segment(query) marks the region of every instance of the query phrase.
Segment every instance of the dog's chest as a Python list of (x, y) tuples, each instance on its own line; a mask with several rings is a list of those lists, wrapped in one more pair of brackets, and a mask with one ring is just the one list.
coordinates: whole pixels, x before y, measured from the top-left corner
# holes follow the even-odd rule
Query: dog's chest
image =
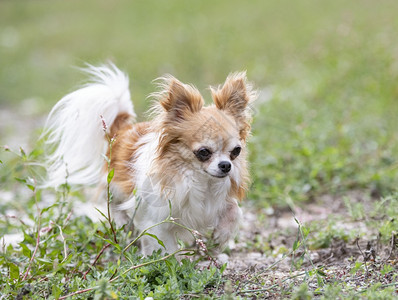
[[(185, 225), (197, 230), (209, 230), (217, 226), (220, 216), (226, 208), (228, 195), (230, 187), (230, 179), (213, 181), (213, 180), (206, 178), (196, 178), (192, 179), (187, 179), (180, 187), (180, 189), (187, 189), (185, 194), (184, 191), (179, 191), (177, 186), (177, 196), (176, 203), (178, 208), (175, 212)], [(186, 195), (179, 199), (178, 195)]]

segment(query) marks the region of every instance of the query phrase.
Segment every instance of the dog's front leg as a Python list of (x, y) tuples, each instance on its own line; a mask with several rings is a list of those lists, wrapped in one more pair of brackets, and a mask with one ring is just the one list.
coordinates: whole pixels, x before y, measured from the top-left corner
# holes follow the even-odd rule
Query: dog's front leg
[(218, 247), (222, 249), (228, 241), (229, 239), (233, 237), (237, 230), (241, 217), (242, 213), (240, 207), (235, 199), (231, 199), (226, 208), (222, 213), (213, 234), (214, 241), (218, 246)]

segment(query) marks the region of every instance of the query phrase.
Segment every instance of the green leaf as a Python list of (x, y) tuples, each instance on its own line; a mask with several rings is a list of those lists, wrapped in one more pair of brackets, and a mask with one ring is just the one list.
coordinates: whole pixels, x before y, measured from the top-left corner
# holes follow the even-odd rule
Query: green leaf
[(221, 275), (225, 270), (227, 267), (227, 263), (225, 263), (221, 266), (220, 271)]
[(26, 154), (22, 147), (20, 147), (20, 150), (22, 157), (26, 157)]
[(354, 267), (350, 270), (350, 274), (356, 274), (359, 269), (361, 269), (361, 268), (363, 264), (364, 263), (358, 262), (356, 262)]
[(34, 191), (35, 189), (36, 188), (32, 185), (28, 184), (25, 185), (31, 190)]
[(318, 274), (318, 271), (317, 274), (317, 282), (318, 286), (322, 287), (323, 285), (324, 287), (324, 283), (325, 283), (323, 278), (322, 278), (323, 276)]
[(22, 183), (26, 184), (26, 180), (24, 179), (15, 177), (14, 179), (21, 183)]
[(55, 284), (52, 287), (52, 296), (56, 297), (54, 298), (57, 299), (61, 296), (62, 290), (57, 286), (59, 285)]
[(303, 226), (301, 227), (304, 238), (306, 238), (308, 235), (310, 231), (311, 230), (307, 227)]
[(32, 185), (26, 182), (28, 181), (25, 179), (15, 177), (14, 179), (21, 183), (25, 184), (27, 187), (33, 191), (35, 190), (35, 187)]
[(114, 168), (112, 168), (109, 172), (107, 178), (108, 185), (110, 182), (111, 182), (114, 176)]
[(293, 251), (296, 251), (300, 246), (300, 241), (299, 240), (295, 240), (294, 244), (293, 245)]
[(42, 154), (44, 153), (44, 150), (40, 148), (36, 148), (34, 149), (29, 153), (29, 157), (32, 158), (37, 158)]
[(197, 254), (196, 252), (192, 250), (193, 251), (187, 250), (187, 252), (183, 252), (177, 255), (184, 256), (193, 256)]
[(16, 265), (12, 263), (9, 264), (9, 268), (10, 278), (13, 279), (19, 279), (19, 267)]
[(30, 259), (31, 257), (31, 251), (27, 246), (27, 245), (21, 242), (21, 243), (18, 244), (21, 246), (23, 255), (28, 258)]
[(60, 264), (59, 263), (58, 269), (60, 269), (68, 264), (72, 261), (73, 255), (71, 252), (64, 261)]
[(148, 274), (151, 272), (147, 269), (149, 268), (142, 267), (141, 269), (140, 267), (140, 272), (143, 274)]
[(30, 235), (28, 234), (24, 231), (24, 239), (22, 243), (27, 243), (33, 245), (37, 244), (36, 243), (36, 239)]
[(56, 203), (54, 204), (49, 206), (42, 209), (41, 212), (42, 213), (46, 212), (52, 208), (57, 206), (60, 204)]
[(161, 245), (165, 250), (166, 248), (164, 244), (156, 235), (146, 232), (144, 235), (146, 235), (150, 236), (155, 239), (156, 239), (159, 245)]
[(102, 211), (97, 208), (95, 208), (107, 221), (108, 219), (108, 218)]
[(94, 234), (94, 236), (95, 236), (112, 245), (118, 250), (120, 251), (121, 249), (120, 245), (114, 242), (113, 240), (105, 238), (97, 234)]
[(380, 272), (381, 272), (381, 273), (383, 276), (389, 273), (390, 271), (391, 273), (394, 269), (391, 265), (385, 264), (387, 265), (384, 265)]
[(53, 262), (51, 260), (38, 257), (35, 257), (36, 260), (48, 266), (52, 266), (53, 264)]

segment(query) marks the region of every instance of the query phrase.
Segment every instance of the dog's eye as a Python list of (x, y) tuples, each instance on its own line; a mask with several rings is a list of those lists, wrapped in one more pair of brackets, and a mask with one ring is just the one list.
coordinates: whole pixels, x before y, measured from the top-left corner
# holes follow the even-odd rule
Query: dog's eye
[(241, 151), (241, 147), (239, 146), (235, 147), (231, 152), (231, 159), (235, 159), (240, 153)]
[(200, 148), (199, 150), (195, 152), (195, 154), (199, 161), (203, 162), (208, 160), (209, 158), (210, 160), (211, 154), (212, 154), (210, 150), (206, 148)]

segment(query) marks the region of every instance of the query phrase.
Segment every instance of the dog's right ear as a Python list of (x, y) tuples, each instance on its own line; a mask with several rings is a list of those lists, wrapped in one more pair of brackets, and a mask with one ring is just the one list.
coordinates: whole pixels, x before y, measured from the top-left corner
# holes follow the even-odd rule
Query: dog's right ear
[(190, 85), (184, 84), (169, 74), (168, 76), (161, 78), (162, 82), (160, 85), (162, 89), (159, 95), (159, 102), (162, 108), (169, 114), (169, 118), (173, 119), (177, 121), (184, 120), (193, 113), (199, 112), (203, 106), (204, 102), (202, 97), (198, 90), (194, 87)]

